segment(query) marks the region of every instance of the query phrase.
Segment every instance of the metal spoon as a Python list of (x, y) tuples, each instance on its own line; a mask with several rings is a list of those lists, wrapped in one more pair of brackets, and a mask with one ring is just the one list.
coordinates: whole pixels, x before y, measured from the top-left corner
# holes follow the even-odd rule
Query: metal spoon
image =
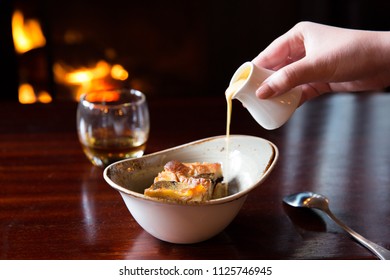
[(386, 260), (390, 260), (390, 251), (368, 240), (359, 234), (354, 231), (343, 223), (337, 218), (333, 214), (329, 209), (329, 201), (325, 196), (318, 194), (310, 192), (302, 192), (287, 196), (282, 200), (287, 204), (294, 207), (299, 207), (314, 208), (320, 210), (324, 212), (335, 222), (355, 239), (376, 255), (379, 259)]

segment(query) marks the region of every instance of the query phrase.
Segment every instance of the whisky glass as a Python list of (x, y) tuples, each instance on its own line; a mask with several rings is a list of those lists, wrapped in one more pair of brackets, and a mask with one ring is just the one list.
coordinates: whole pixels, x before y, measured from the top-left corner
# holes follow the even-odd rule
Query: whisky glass
[(92, 91), (82, 95), (78, 104), (77, 113), (77, 126), (78, 136), (83, 150), (88, 159), (96, 166), (105, 167), (112, 163), (122, 159), (140, 157), (144, 154), (149, 134), (150, 124), (149, 111), (145, 95), (140, 91), (132, 89), (114, 89), (112, 90)]

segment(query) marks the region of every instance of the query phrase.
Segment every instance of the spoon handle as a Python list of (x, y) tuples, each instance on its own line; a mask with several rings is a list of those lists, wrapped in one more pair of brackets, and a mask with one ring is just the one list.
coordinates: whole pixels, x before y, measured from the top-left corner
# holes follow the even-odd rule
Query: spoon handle
[(379, 259), (384, 260), (390, 260), (390, 251), (368, 240), (347, 226), (336, 217), (334, 215), (329, 209), (327, 209), (323, 211), (335, 222), (348, 233), (356, 240), (359, 242), (376, 255)]

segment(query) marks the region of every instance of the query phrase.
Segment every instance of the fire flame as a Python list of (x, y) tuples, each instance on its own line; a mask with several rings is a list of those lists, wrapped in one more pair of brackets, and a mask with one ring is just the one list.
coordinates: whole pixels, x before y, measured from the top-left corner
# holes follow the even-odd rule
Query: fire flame
[[(53, 71), (56, 82), (72, 88), (73, 99), (77, 101), (83, 92), (98, 89), (105, 89), (115, 87), (114, 83), (127, 80), (129, 75), (125, 68), (118, 64), (112, 65), (104, 60), (100, 60), (93, 67), (81, 67), (77, 69), (66, 65), (65, 63), (56, 62), (53, 66)], [(22, 11), (16, 10), (13, 15), (12, 20), (12, 26), (13, 38), (16, 52), (21, 55), (33, 49), (45, 46), (46, 40), (41, 28), (39, 21), (33, 19), (25, 20)], [(31, 84), (24, 83), (19, 86), (19, 102), (23, 104), (28, 104), (37, 102), (48, 103), (52, 101), (52, 98), (48, 92), (44, 91), (37, 92)]]
[(117, 64), (112, 66), (107, 61), (101, 60), (96, 63), (96, 65), (88, 68), (87, 67), (83, 67), (75, 69), (68, 67), (63, 64), (59, 63), (55, 63), (53, 69), (56, 81), (63, 84), (68, 85), (76, 86), (78, 88), (74, 94), (74, 99), (79, 101), (81, 94), (87, 91), (101, 89), (106, 89), (114, 86), (108, 82), (112, 79), (115, 80), (124, 81), (129, 77), (128, 73), (122, 66)]
[(33, 86), (27, 83), (26, 83), (19, 85), (19, 102), (23, 104), (31, 104), (37, 102), (45, 103), (49, 103), (53, 100), (49, 93), (45, 91), (41, 91), (37, 94), (36, 95)]
[(22, 12), (18, 10), (16, 10), (13, 15), (12, 20), (12, 26), (13, 36), (15, 48), (17, 53), (22, 54), (32, 49), (42, 47), (46, 45), (46, 40), (44, 36), (40, 25), (38, 21), (33, 19), (27, 20), (25, 22)]
[[(15, 49), (18, 54), (23, 54), (33, 49), (42, 47), (46, 45), (46, 40), (44, 36), (40, 25), (38, 21), (34, 19), (25, 20), (22, 11), (17, 10), (13, 13), (12, 20), (12, 30), (13, 38)], [(41, 91), (36, 94), (34, 87), (28, 83), (24, 83), (19, 86), (18, 94), (19, 98), (19, 102), (23, 104), (29, 104), (37, 102), (48, 103), (52, 101), (52, 99), (49, 93), (45, 91)]]

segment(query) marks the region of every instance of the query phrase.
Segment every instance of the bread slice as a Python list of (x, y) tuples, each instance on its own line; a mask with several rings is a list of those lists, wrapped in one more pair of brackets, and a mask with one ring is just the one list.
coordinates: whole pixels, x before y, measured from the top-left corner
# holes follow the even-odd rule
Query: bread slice
[(227, 185), (222, 183), (223, 179), (222, 169), (220, 163), (195, 162), (191, 163), (183, 163), (173, 160), (166, 163), (163, 170), (155, 177), (154, 182), (149, 188), (145, 189), (144, 193), (146, 196), (180, 202), (189, 202), (187, 201), (203, 202), (211, 199), (223, 197), (227, 195)]

